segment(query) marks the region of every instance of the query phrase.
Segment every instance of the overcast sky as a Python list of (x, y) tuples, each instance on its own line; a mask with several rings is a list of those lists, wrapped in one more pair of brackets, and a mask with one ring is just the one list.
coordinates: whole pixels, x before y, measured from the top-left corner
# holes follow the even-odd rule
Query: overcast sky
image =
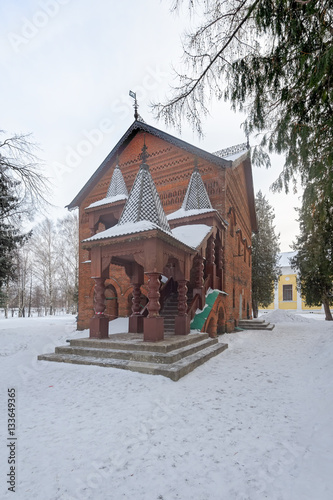
[[(127, 95), (130, 89), (138, 93), (139, 112), (146, 122), (177, 136), (179, 132), (165, 127), (164, 123), (155, 121), (150, 108), (150, 102), (163, 99), (174, 80), (172, 66), (179, 67), (182, 55), (181, 34), (190, 22), (185, 9), (180, 15), (170, 13), (171, 0), (125, 0), (119, 1), (94, 0), (2, 0), (0, 4), (1, 32), (0, 58), (1, 64), (0, 94), (1, 98), (1, 117), (0, 128), (9, 133), (32, 133), (34, 139), (41, 147), (40, 156), (45, 163), (45, 172), (52, 182), (53, 204), (60, 208), (52, 210), (52, 216), (63, 216), (67, 211), (63, 208), (71, 201), (121, 137), (133, 121), (132, 99)], [(199, 140), (188, 125), (183, 126), (181, 138), (211, 152), (247, 141), (240, 126), (245, 117), (231, 112), (228, 104), (213, 102), (211, 108), (211, 116), (204, 120), (205, 139)], [(281, 251), (288, 251), (298, 231), (294, 207), (299, 204), (298, 195), (273, 194), (268, 188), (282, 170), (283, 158), (274, 156), (272, 170), (254, 169), (254, 188), (256, 193), (261, 188), (276, 212), (276, 230), (280, 233)]]

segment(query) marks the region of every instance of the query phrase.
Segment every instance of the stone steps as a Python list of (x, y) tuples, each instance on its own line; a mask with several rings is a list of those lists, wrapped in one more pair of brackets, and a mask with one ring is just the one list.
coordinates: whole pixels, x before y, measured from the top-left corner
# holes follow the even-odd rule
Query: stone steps
[(239, 320), (239, 322), (238, 326), (243, 329), (246, 330), (264, 330), (271, 331), (273, 330), (275, 326), (274, 324), (266, 323), (265, 320), (255, 319), (251, 320)]
[(122, 334), (111, 336), (119, 338), (98, 340), (94, 339), (72, 339), (69, 346), (56, 347), (56, 353), (37, 356), (39, 360), (119, 368), (149, 374), (162, 375), (176, 381), (213, 357), (224, 351), (228, 346), (223, 343), (219, 343), (217, 339), (211, 339), (205, 334), (190, 334), (186, 336), (178, 336), (172, 335), (168, 336), (162, 341), (154, 343), (150, 342), (145, 342), (136, 334)]
[(134, 350), (121, 350), (98, 348), (77, 347), (65, 346), (56, 347), (55, 352), (57, 354), (73, 354), (81, 356), (121, 359), (136, 361), (163, 363), (173, 363), (200, 350), (216, 343), (213, 339), (205, 339), (199, 342), (165, 353), (154, 352)]
[(160, 314), (164, 319), (164, 329), (166, 333), (174, 333), (175, 329), (175, 318), (178, 314), (178, 296), (174, 293), (167, 299)]

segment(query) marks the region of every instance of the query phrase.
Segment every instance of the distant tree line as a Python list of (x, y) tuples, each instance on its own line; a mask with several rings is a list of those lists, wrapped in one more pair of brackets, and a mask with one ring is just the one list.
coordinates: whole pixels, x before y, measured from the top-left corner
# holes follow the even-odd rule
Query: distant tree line
[(78, 281), (78, 219), (76, 213), (71, 213), (56, 223), (47, 218), (36, 224), (32, 231), (24, 232), (23, 228), (32, 223), (36, 214), (45, 213), (45, 209), (49, 204), (50, 193), (48, 181), (43, 174), (43, 166), (36, 155), (37, 147), (30, 139), (30, 135), (20, 135), (6, 136), (5, 132), (0, 130), (0, 307), (4, 308), (6, 316), (15, 312), (20, 316), (31, 316), (33, 311), (40, 315), (45, 314), (53, 314), (58, 310), (74, 313), (77, 309)]
[(6, 317), (16, 314), (20, 317), (51, 315), (57, 312), (76, 313), (78, 300), (78, 218), (76, 213), (70, 213), (64, 218), (56, 222), (47, 218), (35, 226), (28, 238), (14, 249), (12, 262), (13, 270), (2, 291), (2, 306)]

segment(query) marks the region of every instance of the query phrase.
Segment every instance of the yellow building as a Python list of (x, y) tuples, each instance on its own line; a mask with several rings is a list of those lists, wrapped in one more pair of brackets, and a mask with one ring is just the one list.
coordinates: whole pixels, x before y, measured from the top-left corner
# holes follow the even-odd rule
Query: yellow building
[(280, 254), (280, 264), (282, 273), (279, 279), (277, 287), (275, 290), (275, 294), (274, 301), (265, 309), (259, 308), (262, 310), (273, 310), (277, 309), (298, 311), (299, 312), (304, 311), (304, 312), (308, 311), (323, 312), (323, 306), (315, 307), (309, 307), (305, 305), (305, 301), (301, 297), (297, 289), (297, 276), (295, 271), (291, 268), (289, 259), (295, 256), (296, 252), (284, 252)]

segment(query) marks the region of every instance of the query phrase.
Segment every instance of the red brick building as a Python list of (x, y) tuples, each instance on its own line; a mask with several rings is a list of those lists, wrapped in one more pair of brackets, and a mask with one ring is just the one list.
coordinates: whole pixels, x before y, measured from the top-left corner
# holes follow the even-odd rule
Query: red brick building
[(167, 324), (166, 305), (171, 303), (173, 294), (177, 313), (170, 327), (180, 334), (189, 333), (189, 323), (198, 307), (203, 308), (208, 287), (225, 292), (218, 295), (203, 328), (213, 335), (217, 332), (232, 331), (239, 319), (251, 316), (251, 234), (257, 230), (251, 164), (246, 144), (212, 154), (136, 119), (94, 174), (70, 204), (68, 209), (79, 208), (80, 231), (79, 303), (78, 329), (91, 328), (91, 336), (104, 337), (108, 320), (120, 316), (131, 316), (130, 331), (144, 331), (149, 339), (149, 331), (163, 329), (162, 323)]

